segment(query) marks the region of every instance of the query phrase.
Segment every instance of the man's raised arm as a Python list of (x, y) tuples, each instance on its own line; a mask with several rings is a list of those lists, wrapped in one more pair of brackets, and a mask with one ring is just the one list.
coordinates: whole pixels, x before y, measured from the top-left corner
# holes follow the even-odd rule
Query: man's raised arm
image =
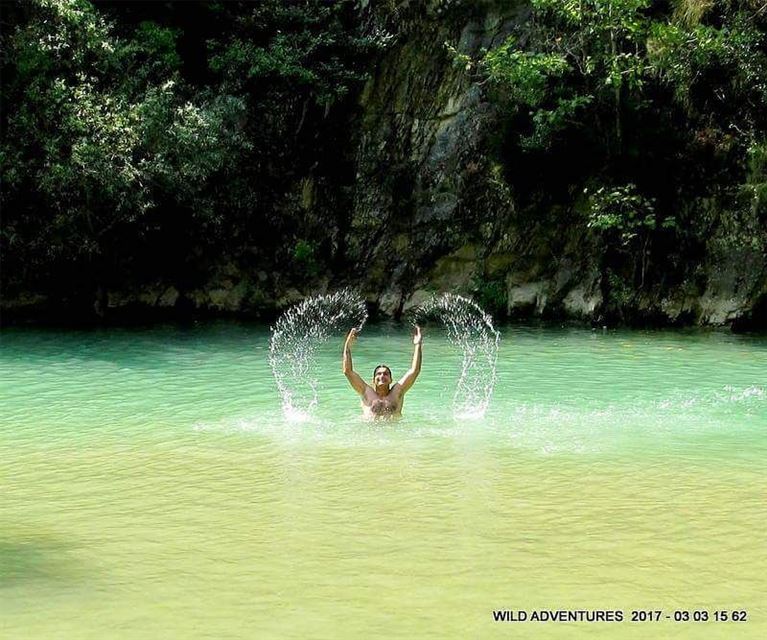
[(352, 328), (346, 338), (343, 350), (342, 365), (343, 372), (350, 384), (359, 395), (363, 394), (367, 385), (364, 381), (353, 369), (351, 353), (351, 347), (357, 337), (358, 331), (359, 330)]
[(421, 370), (422, 354), (422, 336), (420, 327), (416, 325), (415, 330), (415, 334), (413, 339), (414, 349), (413, 357), (410, 369), (405, 374), (399, 382), (403, 393), (407, 392), (416, 380)]

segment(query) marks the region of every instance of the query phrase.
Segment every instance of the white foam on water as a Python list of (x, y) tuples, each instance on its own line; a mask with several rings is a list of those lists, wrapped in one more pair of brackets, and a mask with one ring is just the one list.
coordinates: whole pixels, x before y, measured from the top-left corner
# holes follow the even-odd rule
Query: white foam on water
[(747, 401), (751, 399), (765, 399), (765, 389), (761, 387), (753, 386), (743, 389), (738, 389), (728, 384), (724, 389), (725, 394), (726, 393), (730, 395), (725, 396), (725, 401), (734, 402), (738, 402)]

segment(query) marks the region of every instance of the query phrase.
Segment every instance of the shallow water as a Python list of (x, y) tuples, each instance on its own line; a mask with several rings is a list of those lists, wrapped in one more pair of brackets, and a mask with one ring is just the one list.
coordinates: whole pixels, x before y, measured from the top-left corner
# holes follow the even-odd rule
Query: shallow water
[[(458, 356), (440, 335), (426, 333), (422, 375), (407, 397), (402, 422), (366, 424), (340, 370), (341, 337), (319, 353), (325, 376), (316, 417), (300, 424), (284, 420), (267, 360), (269, 335), (266, 327), (225, 323), (146, 330), (70, 331), (4, 329), (0, 362), (0, 629), (7, 638), (288, 638), (643, 637), (758, 638), (767, 634), (767, 481), (767, 339), (716, 332), (622, 332), (510, 327), (502, 333), (496, 390), (486, 417), (458, 422), (449, 415)], [(366, 327), (354, 352), (355, 367), (367, 378), (379, 361), (391, 365), (395, 378), (408, 367), (412, 346), (403, 327)], [(493, 622), (493, 609), (623, 610), (621, 623)], [(663, 610), (661, 621), (629, 622), (633, 609)], [(746, 622), (714, 622), (715, 610), (747, 611)], [(708, 622), (674, 622), (674, 611), (707, 611)]]

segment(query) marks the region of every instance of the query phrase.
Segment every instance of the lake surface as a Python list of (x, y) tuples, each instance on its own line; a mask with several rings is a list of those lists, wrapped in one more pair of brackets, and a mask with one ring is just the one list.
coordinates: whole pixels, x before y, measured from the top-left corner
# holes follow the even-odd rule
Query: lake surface
[[(268, 361), (268, 327), (228, 323), (136, 330), (64, 331), (11, 328), (0, 333), (0, 630), (6, 638), (495, 638), (624, 638), (762, 638), (767, 630), (767, 339), (716, 331), (646, 332), (510, 327), (503, 331), (495, 392), (484, 419), (455, 421), (450, 409), (459, 357), (439, 333), (425, 333), (423, 374), (406, 398), (402, 422), (363, 423), (357, 399), (340, 371), (341, 336), (319, 352), (324, 378), (314, 419), (300, 423), (284, 420)], [(391, 365), (395, 379), (408, 367), (413, 347), (404, 327), (366, 327), (353, 354), (356, 369), (367, 379), (380, 361)], [(624, 622), (493, 622), (492, 611), (622, 610)], [(632, 610), (662, 610), (660, 621), (630, 622)], [(730, 611), (727, 621), (714, 621), (714, 611)], [(731, 611), (746, 611), (746, 621), (732, 621)], [(674, 621), (674, 612), (689, 612), (690, 621)], [(707, 611), (708, 621), (692, 621), (695, 612)]]

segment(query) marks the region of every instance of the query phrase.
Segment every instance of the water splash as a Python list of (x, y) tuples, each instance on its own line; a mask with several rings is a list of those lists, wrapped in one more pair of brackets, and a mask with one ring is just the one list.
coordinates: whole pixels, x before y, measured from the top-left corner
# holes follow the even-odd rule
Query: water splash
[(318, 400), (319, 370), (316, 355), (317, 349), (333, 335), (345, 333), (351, 326), (361, 330), (367, 319), (366, 303), (357, 293), (345, 289), (335, 293), (311, 297), (290, 308), (280, 317), (272, 328), (269, 360), (282, 402), (283, 413), (289, 421), (305, 421), (311, 417)]
[(413, 313), (413, 323), (420, 323), (432, 319), (444, 325), (449, 342), (458, 347), (462, 354), (461, 369), (453, 397), (453, 416), (460, 419), (483, 417), (489, 404), (496, 378), (496, 367), (500, 333), (494, 328), (491, 316), (483, 311), (475, 302), (462, 296), (448, 293), (433, 297), (417, 307)]

